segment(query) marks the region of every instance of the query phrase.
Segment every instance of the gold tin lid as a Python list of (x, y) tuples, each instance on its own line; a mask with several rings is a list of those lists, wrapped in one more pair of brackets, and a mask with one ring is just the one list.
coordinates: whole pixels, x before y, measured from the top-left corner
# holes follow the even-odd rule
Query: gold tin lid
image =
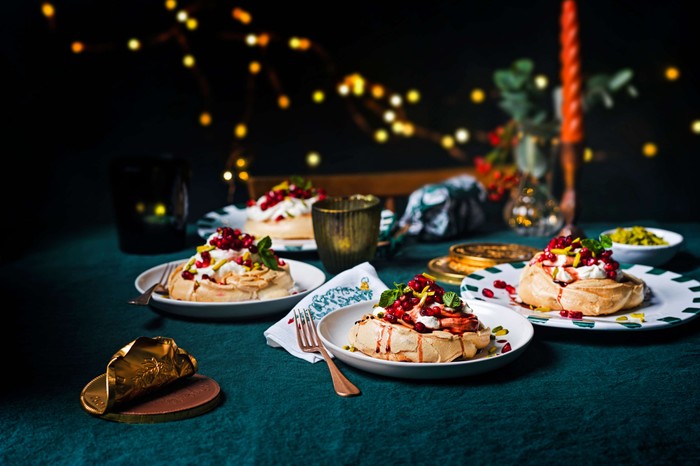
[(517, 244), (501, 243), (465, 243), (451, 246), (449, 252), (452, 259), (463, 264), (467, 264), (475, 266), (480, 265), (487, 267), (500, 263), (522, 261), (526, 261), (532, 258), (539, 250), (538, 248)]
[(501, 243), (465, 243), (451, 246), (449, 250), (450, 255), (433, 259), (428, 264), (429, 271), (440, 281), (452, 284), (460, 285), (464, 277), (478, 270), (495, 266), (501, 263), (527, 261), (533, 257), (540, 249), (517, 244)]

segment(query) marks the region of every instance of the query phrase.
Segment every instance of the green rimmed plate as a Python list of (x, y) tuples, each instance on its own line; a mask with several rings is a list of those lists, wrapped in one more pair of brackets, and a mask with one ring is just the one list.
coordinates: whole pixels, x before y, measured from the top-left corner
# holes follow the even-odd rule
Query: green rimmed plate
[[(533, 324), (552, 327), (587, 330), (654, 330), (684, 323), (696, 317), (700, 312), (700, 281), (672, 272), (644, 265), (621, 265), (627, 272), (643, 280), (651, 290), (650, 298), (637, 308), (618, 312), (612, 315), (593, 317), (586, 316), (582, 319), (561, 318), (558, 311), (543, 312), (533, 310), (514, 301), (505, 289), (498, 289), (493, 286), (494, 280), (502, 280), (517, 288), (521, 272), (527, 262), (514, 262), (502, 264), (473, 272), (464, 278), (460, 285), (460, 295), (466, 299), (476, 299), (508, 306), (525, 317)], [(495, 294), (490, 298), (482, 294), (486, 287)]]

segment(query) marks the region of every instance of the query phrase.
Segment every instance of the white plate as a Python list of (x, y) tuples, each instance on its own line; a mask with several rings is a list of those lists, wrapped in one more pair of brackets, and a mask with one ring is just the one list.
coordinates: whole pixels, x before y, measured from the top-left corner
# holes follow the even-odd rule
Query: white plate
[[(163, 295), (153, 294), (150, 304), (159, 309), (175, 315), (199, 319), (230, 319), (260, 317), (288, 311), (307, 294), (317, 288), (325, 282), (325, 274), (319, 269), (311, 265), (297, 261), (284, 259), (289, 264), (292, 277), (300, 292), (286, 297), (264, 300), (223, 303), (192, 302), (175, 300)], [(145, 271), (138, 276), (135, 281), (135, 288), (141, 293), (159, 280), (167, 264), (162, 264)], [(176, 262), (180, 264), (185, 260)]]
[[(225, 226), (242, 229), (247, 218), (245, 210), (232, 205), (228, 205), (216, 211), (209, 212), (197, 222), (197, 231), (200, 237), (206, 239), (220, 227)], [(315, 240), (311, 239), (307, 240), (294, 240), (272, 239), (272, 248), (277, 252), (290, 252), (317, 251), (317, 246)], [(381, 212), (380, 235), (388, 232), (394, 222), (394, 213), (386, 209)]]
[[(522, 269), (527, 262), (516, 262), (503, 264), (474, 272), (463, 279), (460, 288), (461, 298), (482, 300), (511, 307), (534, 324), (552, 327), (589, 330), (648, 330), (664, 328), (686, 322), (700, 314), (700, 283), (696, 280), (668, 271), (643, 265), (620, 265), (625, 271), (643, 280), (651, 290), (651, 298), (635, 309), (618, 312), (608, 316), (593, 317), (585, 316), (581, 320), (561, 317), (558, 311), (538, 312), (513, 302), (505, 289), (496, 289), (493, 285), (494, 280), (499, 279), (517, 288)], [(485, 287), (495, 292), (493, 298), (486, 297), (481, 293)], [(634, 313), (643, 313), (643, 319), (632, 317)]]
[[(476, 300), (468, 300), (469, 304), (482, 322), (493, 329), (498, 326), (508, 329), (509, 333), (490, 342), (489, 347), (496, 346), (496, 351), (490, 355), (487, 347), (471, 360), (443, 363), (418, 363), (390, 361), (372, 358), (358, 351), (351, 352), (342, 348), (348, 344), (348, 334), (354, 324), (363, 314), (370, 312), (376, 301), (360, 303), (336, 310), (323, 317), (318, 324), (318, 333), (324, 345), (338, 359), (351, 366), (369, 372), (385, 376), (410, 379), (442, 379), (475, 375), (502, 367), (517, 358), (528, 345), (534, 333), (533, 327), (529, 321), (506, 307), (499, 305)], [(511, 351), (502, 352), (508, 342), (511, 346)]]

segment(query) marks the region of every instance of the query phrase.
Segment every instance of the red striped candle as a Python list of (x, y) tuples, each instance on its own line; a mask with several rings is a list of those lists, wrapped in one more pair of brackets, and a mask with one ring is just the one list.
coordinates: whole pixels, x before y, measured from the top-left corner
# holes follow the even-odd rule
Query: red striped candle
[(564, 0), (562, 4), (561, 25), (561, 57), (562, 66), (561, 71), (562, 89), (562, 107), (561, 142), (578, 143), (583, 140), (583, 110), (579, 34), (576, 0)]

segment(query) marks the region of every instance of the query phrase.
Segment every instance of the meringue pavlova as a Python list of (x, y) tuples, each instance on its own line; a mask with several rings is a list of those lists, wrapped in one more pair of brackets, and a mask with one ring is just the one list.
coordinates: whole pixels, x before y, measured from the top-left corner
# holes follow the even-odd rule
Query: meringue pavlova
[(314, 187), (311, 182), (300, 177), (292, 177), (274, 187), (264, 195), (256, 200), (249, 200), (246, 209), (246, 221), (242, 230), (259, 237), (268, 236), (281, 239), (313, 239), (314, 235), (311, 214), (311, 206), (316, 202), (325, 198), (326, 194), (323, 189)]
[(488, 346), (490, 341), (490, 329), (484, 326), (468, 305), (455, 292), (447, 292), (435, 282), (434, 278), (426, 274), (418, 274), (406, 284), (395, 282), (395, 288), (383, 292), (372, 313), (365, 314), (351, 329), (349, 333), (350, 348), (375, 358), (395, 361), (416, 362), (448, 362), (473, 358), (479, 350)]
[(206, 302), (232, 302), (252, 300), (262, 300), (287, 296), (296, 293), (295, 284), (290, 272), (289, 265), (277, 256), (270, 247), (271, 239), (267, 236), (256, 243), (254, 236), (229, 227), (220, 227), (208, 237), (206, 244), (199, 246), (195, 255), (175, 269), (169, 278), (168, 287), (170, 297), (176, 300)]
[(519, 280), (518, 295), (524, 303), (543, 311), (556, 310), (573, 315), (595, 316), (612, 314), (620, 310), (637, 307), (643, 302), (647, 289), (645, 283), (638, 278), (621, 270), (618, 262), (613, 259), (613, 254), (609, 247), (613, 244), (607, 235), (601, 235), (599, 240), (587, 238), (583, 239), (564, 236), (552, 238), (544, 250), (536, 254), (524, 268)]

